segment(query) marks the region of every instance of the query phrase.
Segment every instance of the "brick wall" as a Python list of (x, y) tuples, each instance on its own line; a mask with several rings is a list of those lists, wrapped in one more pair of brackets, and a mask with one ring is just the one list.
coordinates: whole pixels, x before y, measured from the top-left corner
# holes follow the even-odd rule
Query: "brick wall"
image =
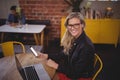
[(51, 22), (51, 26), (46, 27), (48, 28), (49, 36), (50, 37), (49, 40), (53, 40), (57, 38), (60, 38), (60, 28), (61, 24), (60, 26), (61, 21), (60, 21), (62, 16), (68, 15), (66, 14), (68, 13), (64, 12), (64, 9), (66, 9), (68, 5), (68, 4), (63, 1), (65, 0), (19, 0), (20, 7), (24, 10), (25, 15), (27, 19), (38, 20), (50, 20)]

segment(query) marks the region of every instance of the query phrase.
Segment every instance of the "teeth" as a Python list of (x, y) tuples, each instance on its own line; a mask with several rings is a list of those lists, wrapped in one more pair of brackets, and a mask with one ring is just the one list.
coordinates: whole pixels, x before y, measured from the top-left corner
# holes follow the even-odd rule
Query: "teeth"
[(73, 31), (71, 32), (75, 32), (77, 31)]

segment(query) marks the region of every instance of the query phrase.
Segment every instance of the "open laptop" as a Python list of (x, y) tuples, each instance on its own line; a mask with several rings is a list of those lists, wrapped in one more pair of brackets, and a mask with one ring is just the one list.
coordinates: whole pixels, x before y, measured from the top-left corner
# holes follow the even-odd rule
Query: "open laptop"
[(24, 67), (22, 67), (22, 66), (18, 59), (16, 55), (15, 54), (15, 59), (17, 68), (19, 72), (23, 79), (24, 80), (51, 80), (48, 74), (44, 68), (42, 64), (36, 64)]

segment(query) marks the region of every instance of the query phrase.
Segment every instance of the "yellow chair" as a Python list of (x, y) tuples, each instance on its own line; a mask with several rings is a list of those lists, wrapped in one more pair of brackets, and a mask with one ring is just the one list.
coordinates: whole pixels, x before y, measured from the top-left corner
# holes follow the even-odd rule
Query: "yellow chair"
[(100, 57), (96, 54), (95, 53), (95, 58), (94, 67), (98, 66), (97, 65), (97, 63), (99, 63), (98, 67), (99, 66), (99, 68), (97, 68), (97, 70), (93, 76), (92, 80), (96, 80), (96, 78), (101, 71), (103, 67), (103, 63)]
[[(15, 49), (14, 44), (15, 46), (15, 44), (20, 46), (19, 49), (23, 50), (21, 52), (25, 53), (25, 49), (24, 45), (20, 42), (14, 41), (7, 41), (9, 42), (4, 42), (0, 44), (0, 45), (2, 49), (3, 55), (5, 56), (9, 56), (14, 55), (15, 51), (14, 53)], [(21, 48), (20, 49), (20, 47), (21, 47)]]

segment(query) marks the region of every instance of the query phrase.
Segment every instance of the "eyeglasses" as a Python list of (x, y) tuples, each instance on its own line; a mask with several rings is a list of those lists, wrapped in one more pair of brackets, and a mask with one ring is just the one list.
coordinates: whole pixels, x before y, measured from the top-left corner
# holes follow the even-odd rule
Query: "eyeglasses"
[(75, 29), (79, 28), (81, 23), (77, 23), (73, 24), (69, 24), (68, 23), (67, 28), (72, 29), (70, 28), (75, 28)]

